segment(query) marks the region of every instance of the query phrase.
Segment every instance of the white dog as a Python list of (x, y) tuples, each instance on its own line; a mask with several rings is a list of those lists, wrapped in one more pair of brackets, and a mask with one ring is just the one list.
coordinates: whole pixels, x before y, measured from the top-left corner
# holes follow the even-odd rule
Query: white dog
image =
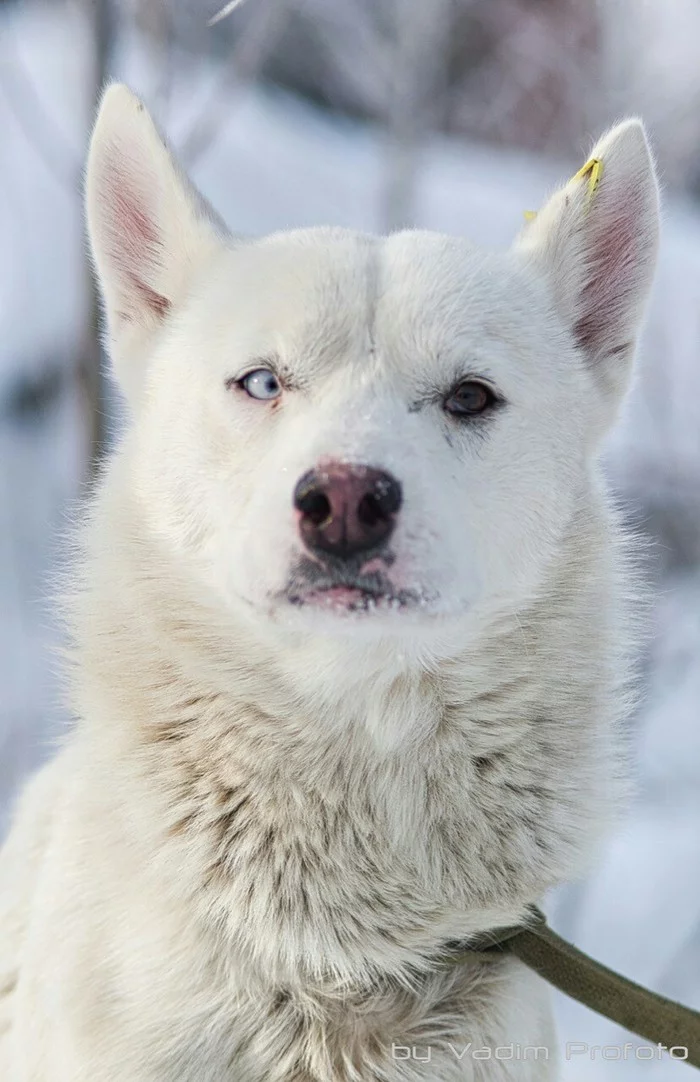
[(335, 229), (310, 229), (252, 241), (231, 238), (178, 170), (145, 109), (124, 87), (108, 89), (94, 133), (86, 182), (90, 237), (105, 298), (111, 357), (132, 411), (129, 429), (104, 471), (87, 522), (69, 610), (74, 642), (72, 685), (77, 724), (60, 755), (28, 785), (0, 861), (0, 1076), (4, 1082), (527, 1082), (556, 1078), (556, 1047), (545, 984), (507, 955), (443, 969), (445, 943), (518, 920), (551, 886), (582, 872), (620, 799), (617, 723), (628, 704), (629, 615), (626, 553), (595, 462), (628, 384), (657, 249), (658, 191), (643, 128), (633, 119), (610, 131), (592, 151), (596, 161), (555, 194), (506, 254), (477, 251), (464, 240), (415, 231), (382, 238)]

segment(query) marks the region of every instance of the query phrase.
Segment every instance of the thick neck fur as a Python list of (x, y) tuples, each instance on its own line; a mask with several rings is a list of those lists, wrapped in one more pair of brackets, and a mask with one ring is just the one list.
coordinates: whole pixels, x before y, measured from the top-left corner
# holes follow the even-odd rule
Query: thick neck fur
[[(515, 920), (551, 886), (583, 869), (620, 795), (615, 729), (626, 703), (618, 538), (601, 497), (587, 495), (536, 598), (481, 623), (452, 657), (410, 657), (395, 646), (373, 644), (360, 664), (348, 665), (341, 645), (298, 638), (281, 657), (249, 629), (204, 606), (143, 527), (134, 499), (107, 482), (92, 514), (82, 586), (71, 608), (76, 644), (73, 690), (80, 721), (76, 735), (104, 782), (104, 797), (121, 821), (129, 844), (144, 845), (144, 874), (158, 878), (164, 894), (182, 903), (228, 944), (232, 955), (263, 983), (353, 982), (418, 969), (442, 942)], [(149, 808), (148, 821), (131, 822), (132, 808)], [(122, 528), (110, 528), (117, 512)]]

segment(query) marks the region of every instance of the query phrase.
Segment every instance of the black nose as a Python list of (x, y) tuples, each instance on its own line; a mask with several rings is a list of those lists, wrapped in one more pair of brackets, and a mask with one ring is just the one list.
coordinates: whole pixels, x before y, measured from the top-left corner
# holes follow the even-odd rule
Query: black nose
[(382, 546), (389, 538), (394, 528), (396, 516), (402, 504), (401, 485), (390, 474), (378, 469), (341, 463), (330, 463), (326, 468), (308, 471), (299, 481), (294, 491), (294, 505), (299, 514), (299, 530), (305, 546), (313, 552), (323, 552), (344, 560)]

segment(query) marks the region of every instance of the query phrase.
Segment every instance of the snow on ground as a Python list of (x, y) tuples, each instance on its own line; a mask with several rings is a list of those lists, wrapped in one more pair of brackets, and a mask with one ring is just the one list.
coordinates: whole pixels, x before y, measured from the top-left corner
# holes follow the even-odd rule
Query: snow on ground
[[(72, 383), (61, 382), (38, 415), (21, 406), (27, 375), (38, 379), (53, 367), (66, 373), (75, 353), (84, 305), (80, 207), (76, 189), (56, 180), (18, 124), (0, 87), (0, 130), (3, 134), (0, 174), (0, 687), (0, 832), (13, 792), (32, 765), (47, 753), (63, 719), (57, 706), (53, 632), (46, 599), (67, 508), (78, 492), (84, 436)], [(588, 951), (632, 977), (700, 1008), (700, 574), (696, 563), (664, 576), (656, 609), (648, 695), (636, 721), (640, 792), (628, 818), (608, 844), (593, 875), (584, 883), (559, 891), (550, 908), (556, 927)], [(219, 138), (193, 169), (194, 178), (236, 231), (251, 233), (322, 223), (377, 230), (382, 191), (384, 146), (377, 131), (324, 115), (293, 99), (256, 89), (233, 98)], [(693, 208), (676, 203), (668, 205), (659, 271), (637, 387), (610, 449), (610, 470), (626, 498), (640, 502), (645, 513), (657, 502), (686, 498), (683, 512), (700, 539), (700, 364), (700, 216)], [(575, 167), (453, 143), (442, 137), (426, 148), (417, 193), (416, 225), (464, 234), (481, 244), (506, 245), (522, 223), (522, 210), (537, 207), (554, 184)], [(73, 9), (22, 6), (0, 14), (0, 64), (9, 49), (30, 71), (77, 175), (85, 145), (88, 105), (81, 91), (87, 64), (84, 32)], [(564, 1064), (565, 1080), (682, 1080), (689, 1072), (671, 1061), (605, 1061), (581, 1055)], [(183, 58), (180, 83), (162, 118), (177, 147), (201, 114), (218, 78), (212, 70), (196, 72)], [(562, 1039), (600, 1045), (624, 1043), (628, 1035), (562, 997), (557, 997)], [(148, 97), (153, 81), (148, 54), (134, 42), (121, 58), (118, 73)], [(695, 492), (695, 505), (682, 494)]]

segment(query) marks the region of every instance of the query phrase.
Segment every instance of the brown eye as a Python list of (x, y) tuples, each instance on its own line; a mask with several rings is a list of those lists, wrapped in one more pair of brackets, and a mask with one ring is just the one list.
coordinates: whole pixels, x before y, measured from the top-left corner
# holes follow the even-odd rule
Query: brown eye
[(461, 383), (454, 389), (445, 401), (444, 407), (447, 412), (459, 417), (468, 417), (480, 415), (496, 404), (497, 399), (493, 391), (486, 385), (477, 381), (469, 380)]

